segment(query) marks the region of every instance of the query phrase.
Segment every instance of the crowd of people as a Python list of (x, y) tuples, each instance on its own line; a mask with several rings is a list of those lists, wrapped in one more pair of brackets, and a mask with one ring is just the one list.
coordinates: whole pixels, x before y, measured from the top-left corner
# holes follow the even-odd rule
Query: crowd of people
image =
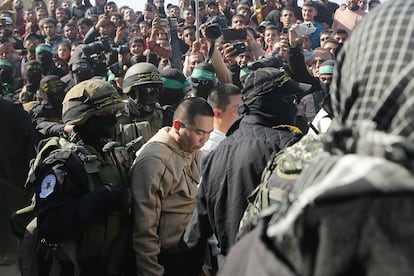
[[(163, 0), (146, 1), (143, 12), (102, 0), (92, 4), (87, 0), (35, 0), (29, 8), (20, 0), (0, 3), (0, 113), (5, 120), (0, 142), (4, 149), (0, 163), (2, 220), (11, 220), (0, 232), (0, 274), (11, 275), (240, 275), (368, 275), (410, 274), (413, 268), (409, 259), (412, 195), (412, 94), (411, 50), (414, 46), (412, 26), (413, 1), (347, 0), (342, 6), (326, 0), (305, 0), (300, 8), (296, 0), (266, 1), (237, 0), (179, 1), (178, 5), (165, 4)], [(402, 227), (397, 232), (389, 222)]]

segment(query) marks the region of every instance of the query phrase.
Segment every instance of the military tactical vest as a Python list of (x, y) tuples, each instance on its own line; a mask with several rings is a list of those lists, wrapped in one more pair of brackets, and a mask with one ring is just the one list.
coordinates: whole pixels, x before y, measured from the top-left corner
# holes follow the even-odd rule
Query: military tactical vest
[(267, 165), (262, 174), (262, 178), (261, 182), (251, 194), (248, 198), (248, 205), (239, 224), (239, 232), (237, 238), (238, 240), (253, 229), (257, 224), (260, 218), (259, 216), (260, 212), (270, 206), (276, 208), (280, 208), (290, 205), (286, 200), (294, 200), (294, 196), (291, 191), (302, 170), (313, 160), (313, 158), (323, 152), (322, 144), (318, 136), (308, 135), (302, 138), (299, 142), (272, 155)]
[[(119, 212), (112, 212), (107, 215), (103, 215), (85, 226), (81, 239), (78, 241), (70, 240), (54, 245), (47, 244), (42, 237), (39, 237), (40, 242), (53, 247), (53, 251), (58, 260), (73, 263), (76, 275), (80, 272), (83, 263), (100, 262), (107, 260), (116, 237), (120, 233), (122, 221), (125, 220)], [(45, 158), (50, 158), (50, 155), (55, 156), (61, 160), (67, 156), (68, 159), (70, 154), (74, 155), (86, 172), (88, 177), (87, 186), (82, 188), (86, 191), (92, 191), (98, 187), (107, 183), (126, 185), (123, 180), (111, 156), (103, 155), (100, 159), (92, 148), (72, 143), (63, 138), (55, 137), (51, 137), (45, 144), (39, 152), (30, 169), (26, 185), (38, 185), (39, 181), (37, 174)], [(50, 275), (59, 275), (60, 272), (51, 273)]]
[(124, 147), (125, 146), (132, 141), (142, 136), (142, 144), (146, 143), (158, 130), (162, 128), (163, 124), (163, 113), (161, 107), (158, 106), (153, 113), (148, 116), (136, 118), (130, 118), (130, 114), (126, 112), (117, 115), (117, 141), (121, 143)]

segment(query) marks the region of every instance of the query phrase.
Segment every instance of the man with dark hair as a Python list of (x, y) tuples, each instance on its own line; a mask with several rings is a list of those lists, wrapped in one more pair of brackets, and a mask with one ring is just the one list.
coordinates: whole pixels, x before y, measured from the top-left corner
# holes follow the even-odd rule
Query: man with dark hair
[(57, 22), (52, 18), (44, 18), (46, 19), (42, 19), (39, 23), (40, 26), (42, 26), (41, 28), (45, 36), (45, 44), (50, 46), (53, 54), (57, 54), (58, 45), (63, 42), (68, 42), (68, 40), (59, 35), (57, 31)]
[(304, 21), (308, 21), (312, 23), (316, 29), (313, 33), (310, 34), (311, 41), (311, 45), (312, 49), (314, 49), (320, 46), (320, 33), (324, 28), (317, 20), (316, 22), (316, 17), (318, 14), (317, 4), (314, 3), (314, 1), (307, 1), (306, 3), (305, 1), (302, 7), (302, 13), (303, 19)]
[(213, 131), (213, 110), (205, 100), (197, 97), (193, 97), (184, 100), (176, 109), (172, 126), (163, 128), (154, 136), (138, 151), (130, 174), (132, 183), (134, 224), (133, 233), (133, 241), (138, 275), (192, 275), (189, 270), (191, 266), (185, 258), (179, 254), (178, 243), (183, 230), (189, 221), (195, 206), (195, 198), (197, 193), (200, 176), (196, 162), (195, 155), (209, 138), (209, 134)]
[(323, 49), (325, 49), (329, 51), (332, 55), (334, 57), (335, 57), (337, 53), (340, 49), (340, 45), (338, 41), (337, 40), (333, 38), (328, 38), (330, 39), (325, 40), (323, 44), (321, 45)]
[(209, 140), (204, 145), (200, 152), (200, 159), (211, 151), (218, 146), (221, 141), (225, 139), (227, 132), (231, 125), (238, 116), (238, 106), (242, 103), (241, 96), (241, 89), (233, 84), (221, 84), (212, 90), (208, 97), (207, 101), (213, 109), (214, 115), (214, 129), (210, 136)]
[(346, 30), (342, 29), (337, 29), (332, 33), (332, 37), (338, 41), (339, 43), (339, 44), (343, 45), (346, 40), (347, 40), (349, 35), (348, 34)]
[(182, 12), (182, 19), (184, 19), (183, 25), (185, 26), (188, 25), (194, 25), (195, 21), (194, 10), (193, 12), (192, 8), (191, 8), (187, 7), (189, 8), (184, 8)]
[(85, 17), (80, 19), (77, 22), (77, 27), (80, 39), (84, 39), (89, 30), (94, 27), (93, 21), (90, 19)]
[(185, 25), (182, 29), (182, 39), (187, 46), (191, 49), (192, 46), (194, 41), (196, 40), (196, 27), (193, 25)]
[[(200, 165), (207, 154), (212, 151), (226, 138), (226, 134), (232, 123), (234, 122), (238, 115), (238, 106), (242, 103), (241, 94), (241, 89), (237, 86), (233, 84), (221, 84), (213, 89), (209, 95), (207, 100), (213, 109), (214, 115), (214, 130), (210, 135), (209, 139), (201, 149), (198, 155), (198, 165)], [(208, 239), (210, 254), (210, 260), (207, 266), (209, 270), (214, 271), (216, 270), (220, 251), (219, 245), (216, 237), (214, 235)]]

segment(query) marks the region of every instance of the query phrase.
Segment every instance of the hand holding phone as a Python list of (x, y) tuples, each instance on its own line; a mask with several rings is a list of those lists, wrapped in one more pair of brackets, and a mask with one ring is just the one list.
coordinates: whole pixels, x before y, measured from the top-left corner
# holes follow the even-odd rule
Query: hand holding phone
[(316, 27), (311, 22), (307, 21), (309, 22), (304, 22), (300, 24), (300, 25), (295, 28), (295, 31), (298, 36), (309, 35), (316, 31)]
[(234, 50), (235, 50), (233, 54), (232, 52), (232, 56), (236, 56), (247, 51), (247, 48), (244, 42), (242, 42), (238, 43), (232, 44)]

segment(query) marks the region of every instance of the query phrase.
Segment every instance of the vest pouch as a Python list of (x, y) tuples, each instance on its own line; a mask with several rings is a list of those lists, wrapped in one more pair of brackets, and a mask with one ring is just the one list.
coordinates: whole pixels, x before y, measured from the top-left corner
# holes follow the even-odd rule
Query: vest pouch
[(138, 122), (129, 124), (125, 124), (121, 125), (121, 141), (122, 145), (125, 145), (135, 139), (141, 136), (143, 137), (143, 143), (147, 142), (152, 136), (151, 127), (149, 122), (147, 121), (141, 121), (143, 122)]
[[(110, 250), (110, 246), (120, 230), (121, 218), (118, 213), (113, 212), (106, 217), (106, 223), (104, 220), (102, 223), (96, 222), (89, 223), (85, 228), (81, 239), (78, 245), (78, 252), (77, 257), (80, 268), (90, 267), (93, 263), (93, 265), (100, 264), (104, 265), (107, 262), (108, 258), (111, 253)], [(103, 265), (102, 269), (106, 269)]]

